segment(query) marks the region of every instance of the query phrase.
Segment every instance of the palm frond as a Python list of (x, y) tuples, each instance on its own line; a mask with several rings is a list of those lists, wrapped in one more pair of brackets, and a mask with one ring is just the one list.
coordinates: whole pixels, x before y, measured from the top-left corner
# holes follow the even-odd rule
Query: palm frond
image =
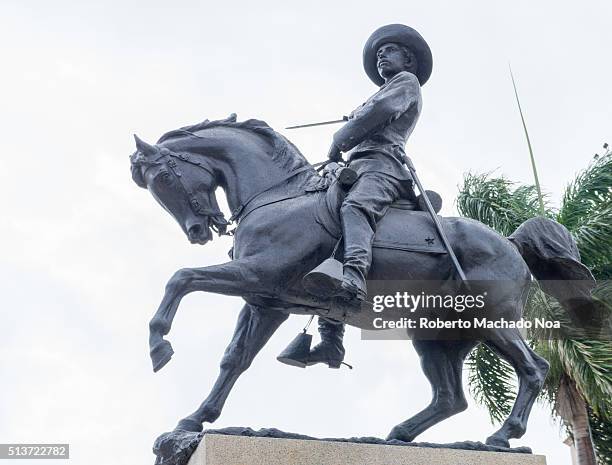
[[(556, 395), (560, 380), (564, 374), (568, 375), (576, 384), (578, 390), (596, 414), (605, 417), (607, 414), (612, 396), (612, 345), (609, 340), (569, 339), (553, 339), (560, 336), (550, 330), (532, 328), (529, 332), (529, 337), (532, 342), (534, 349), (551, 363), (549, 374), (545, 383), (543, 395), (553, 406), (556, 402)], [(572, 328), (572, 322), (565, 309), (554, 299), (535, 288), (532, 292), (525, 311), (525, 319), (543, 318), (550, 321), (560, 321), (562, 328)], [(610, 297), (612, 286), (605, 282), (599, 285), (594, 292), (595, 296), (603, 301)]]
[(571, 231), (580, 251), (581, 261), (590, 267), (596, 268), (600, 268), (608, 266), (612, 263), (612, 198), (605, 204), (599, 205), (597, 210), (593, 209), (588, 216), (584, 217), (580, 225), (574, 227)]
[(595, 452), (597, 456), (597, 465), (612, 465), (612, 420), (603, 420), (593, 413), (593, 411), (589, 408), (589, 424), (591, 427), (591, 434), (593, 437), (593, 442), (595, 445)]
[(593, 413), (591, 409), (589, 409), (589, 422), (593, 439), (595, 445), (598, 465), (612, 465), (612, 420), (603, 420)]
[(612, 151), (602, 156), (593, 159), (589, 166), (577, 174), (573, 181), (567, 185), (562, 198), (562, 205), (557, 218), (570, 230), (579, 224), (593, 209), (597, 209), (600, 204), (608, 202), (612, 195)]
[[(549, 360), (550, 364), (550, 369), (543, 389), (541, 393), (541, 397), (548, 405), (554, 418), (560, 419), (557, 409), (564, 401), (558, 397), (563, 395), (563, 390), (560, 389), (562, 379), (566, 378), (565, 368), (561, 360), (558, 356), (558, 340), (536, 340), (532, 342), (533, 348), (542, 356)], [(612, 465), (612, 414), (609, 403), (606, 407), (609, 410), (600, 417), (593, 413), (592, 407), (588, 406), (589, 412), (589, 422), (591, 429), (592, 437), (596, 452), (598, 465)], [(563, 421), (562, 422), (569, 434), (572, 434), (571, 427)]]
[(577, 241), (583, 262), (588, 266), (598, 268), (609, 266), (612, 261), (612, 153), (607, 153), (592, 162), (588, 168), (579, 173), (573, 181), (566, 187), (557, 219), (571, 231)]
[[(491, 177), (490, 173), (477, 175), (469, 173), (464, 176), (463, 185), (456, 200), (459, 213), (464, 216), (483, 222), (502, 234), (509, 235), (522, 223), (532, 217), (539, 215), (539, 196), (535, 186), (518, 186), (510, 181), (503, 177)], [(547, 208), (545, 212), (548, 217), (554, 216), (551, 209)]]
[(604, 281), (605, 280), (612, 280), (612, 263), (606, 263), (608, 264), (595, 265), (591, 266), (591, 270), (594, 277), (598, 280)]
[(506, 419), (510, 413), (516, 394), (514, 378), (514, 372), (511, 366), (484, 344), (480, 344), (472, 351), (467, 360), (469, 373), (468, 380), (468, 385), (470, 393), (476, 402), (486, 407), (490, 416), (492, 423), (500, 423)]
[(605, 417), (611, 413), (610, 406), (610, 400), (612, 396), (612, 358), (612, 345), (610, 341), (594, 340), (568, 340), (556, 340), (556, 351), (565, 371), (575, 382), (576, 386), (596, 415), (607, 420), (612, 420)]
[(545, 216), (545, 209), (544, 198), (542, 194), (536, 165), (530, 138), (521, 105), (515, 79), (510, 66), (510, 74), (513, 86), (518, 108), (526, 140), (528, 146), (536, 190), (538, 195), (539, 211), (539, 215)]
[[(559, 321), (562, 328), (572, 328), (572, 321), (566, 310), (554, 299), (543, 292), (537, 285), (531, 286), (529, 298), (524, 310), (523, 318), (533, 322), (537, 319), (543, 319), (547, 321)], [(559, 330), (541, 328), (534, 326), (529, 331), (528, 336), (530, 340), (538, 340), (553, 339), (560, 336)]]

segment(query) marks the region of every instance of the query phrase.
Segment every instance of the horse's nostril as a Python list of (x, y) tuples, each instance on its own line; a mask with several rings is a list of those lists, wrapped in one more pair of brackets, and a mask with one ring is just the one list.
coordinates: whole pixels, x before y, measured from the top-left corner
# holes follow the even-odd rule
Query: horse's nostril
[(200, 224), (195, 224), (190, 227), (188, 231), (188, 235), (190, 238), (194, 238), (198, 237), (201, 232), (201, 228), (202, 228)]

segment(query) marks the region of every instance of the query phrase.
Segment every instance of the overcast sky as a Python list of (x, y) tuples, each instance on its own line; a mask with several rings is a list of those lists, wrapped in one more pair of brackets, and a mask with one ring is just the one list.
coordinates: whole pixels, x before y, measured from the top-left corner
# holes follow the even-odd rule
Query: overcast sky
[[(376, 90), (361, 68), (361, 49), (370, 32), (383, 24), (401, 22), (419, 29), (434, 51), (434, 71), (423, 91), (423, 113), (407, 147), (427, 187), (443, 194), (446, 214), (455, 214), (453, 203), (463, 173), (495, 170), (520, 183), (533, 181), (507, 65), (512, 62), (544, 189), (556, 204), (566, 184), (612, 136), (610, 1), (390, 1), (216, 2), (176, 1), (4, 1), (1, 8), (0, 140), (0, 195), (3, 217), (0, 227), (3, 338), (0, 344), (0, 442), (70, 442), (72, 463), (86, 465), (129, 465), (152, 462), (151, 445), (156, 435), (173, 428), (177, 420), (192, 411), (210, 391), (241, 304), (239, 299), (199, 293), (183, 300), (170, 337), (177, 355), (158, 375), (151, 372), (147, 343), (148, 322), (159, 302), (166, 281), (178, 268), (224, 263), (231, 241), (225, 237), (203, 247), (190, 245), (174, 221), (130, 178), (128, 155), (134, 150), (132, 133), (152, 142), (169, 129), (238, 112), (239, 119), (261, 118), (291, 139), (313, 163), (324, 159), (335, 127), (282, 132), (287, 125), (336, 118), (351, 111)], [(349, 329), (346, 339), (347, 359), (356, 369), (332, 370), (319, 366), (302, 370), (280, 364), (274, 359), (307, 320), (295, 315), (280, 329), (236, 386), (216, 426), (272, 427), (317, 436), (385, 436), (392, 427), (423, 408), (430, 400), (429, 386), (408, 341), (361, 341), (359, 330)], [(535, 408), (528, 433), (512, 445), (528, 445), (548, 457), (548, 464), (570, 465), (569, 451), (544, 407)], [(494, 429), (482, 407), (475, 407), (427, 431), (418, 440), (441, 442), (485, 439)]]

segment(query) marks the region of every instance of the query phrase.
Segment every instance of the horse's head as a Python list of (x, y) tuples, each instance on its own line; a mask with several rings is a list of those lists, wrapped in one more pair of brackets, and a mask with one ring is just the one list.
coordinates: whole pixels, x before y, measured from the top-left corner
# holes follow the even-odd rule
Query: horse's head
[(149, 190), (158, 203), (171, 214), (181, 227), (191, 243), (204, 244), (212, 239), (212, 228), (220, 234), (224, 234), (228, 224), (219, 208), (215, 195), (217, 184), (215, 173), (201, 158), (195, 160), (191, 154), (173, 152), (166, 147), (147, 144), (135, 136), (137, 150), (130, 156), (132, 177), (138, 186)]

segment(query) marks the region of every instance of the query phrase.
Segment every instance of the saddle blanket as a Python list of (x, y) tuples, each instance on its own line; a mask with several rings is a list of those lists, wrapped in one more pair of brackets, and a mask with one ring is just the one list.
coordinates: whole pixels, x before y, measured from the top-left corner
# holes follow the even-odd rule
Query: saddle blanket
[[(447, 252), (436, 229), (435, 225), (428, 212), (413, 210), (417, 207), (411, 202), (400, 201), (390, 207), (385, 215), (378, 223), (373, 248), (381, 248), (424, 253), (443, 254)], [(320, 197), (320, 202), (317, 214), (317, 222), (333, 236), (339, 238), (341, 234), (341, 229), (337, 206), (331, 205), (328, 201), (328, 196), (324, 193)]]

